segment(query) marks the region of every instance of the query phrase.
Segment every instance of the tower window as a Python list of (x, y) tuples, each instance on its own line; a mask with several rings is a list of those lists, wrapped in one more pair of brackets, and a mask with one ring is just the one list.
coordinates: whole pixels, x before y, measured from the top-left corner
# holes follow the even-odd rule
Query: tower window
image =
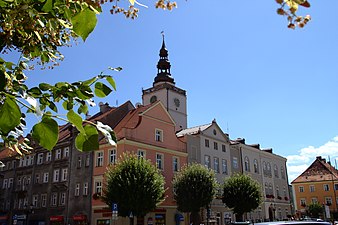
[(163, 131), (158, 129), (156, 129), (155, 132), (155, 140), (158, 142), (163, 142)]

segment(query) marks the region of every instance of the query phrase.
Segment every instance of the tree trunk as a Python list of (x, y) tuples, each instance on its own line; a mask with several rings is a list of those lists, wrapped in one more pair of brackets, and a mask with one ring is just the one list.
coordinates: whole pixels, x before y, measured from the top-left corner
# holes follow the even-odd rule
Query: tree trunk
[(191, 221), (193, 225), (199, 225), (201, 222), (201, 220), (199, 212), (191, 212), (190, 221), (191, 219), (190, 223)]
[(133, 216), (128, 218), (130, 218), (130, 225), (134, 225), (134, 217)]

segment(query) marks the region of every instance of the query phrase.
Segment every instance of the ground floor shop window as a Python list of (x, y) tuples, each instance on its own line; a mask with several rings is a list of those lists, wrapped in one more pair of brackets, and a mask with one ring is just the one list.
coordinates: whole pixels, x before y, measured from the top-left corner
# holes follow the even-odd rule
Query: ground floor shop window
[(155, 214), (155, 225), (165, 225), (165, 214)]
[(110, 219), (98, 219), (96, 224), (99, 225), (110, 225)]

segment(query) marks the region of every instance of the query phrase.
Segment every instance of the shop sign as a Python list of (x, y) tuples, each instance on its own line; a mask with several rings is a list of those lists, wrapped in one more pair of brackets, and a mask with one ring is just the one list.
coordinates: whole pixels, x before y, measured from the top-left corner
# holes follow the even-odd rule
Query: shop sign
[(64, 217), (62, 216), (51, 216), (50, 219), (50, 221), (63, 221)]
[(23, 215), (17, 215), (17, 220), (26, 220), (26, 214), (21, 214)]
[(150, 218), (148, 218), (147, 223), (149, 225), (153, 225), (153, 220), (150, 216)]
[(86, 219), (86, 215), (74, 215), (73, 218), (74, 221), (85, 221)]

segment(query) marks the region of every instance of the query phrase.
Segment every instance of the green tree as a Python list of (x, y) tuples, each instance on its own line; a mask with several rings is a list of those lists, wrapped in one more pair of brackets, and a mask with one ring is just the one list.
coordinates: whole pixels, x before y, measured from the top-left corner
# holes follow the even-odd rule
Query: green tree
[(201, 208), (208, 208), (212, 200), (214, 199), (218, 185), (215, 178), (213, 171), (208, 169), (202, 165), (193, 163), (185, 167), (174, 177), (173, 184), (174, 194), (174, 198), (177, 202), (178, 210), (182, 212), (187, 212), (191, 213), (191, 219), (194, 224), (200, 224), (200, 218), (199, 213)]
[[(103, 72), (94, 77), (84, 81), (76, 81), (72, 83), (64, 82), (59, 82), (55, 84), (41, 83), (29, 88), (25, 83), (28, 78), (24, 73), (38, 64), (45, 68), (51, 68), (59, 64), (64, 57), (60, 51), (60, 47), (69, 46), (73, 40), (81, 38), (84, 42), (95, 28), (97, 21), (96, 17), (101, 11), (101, 5), (107, 1), (77, 0), (0, 0), (0, 52), (11, 54), (19, 53), (20, 57), (17, 63), (9, 62), (0, 56), (0, 138), (3, 142), (0, 147), (8, 147), (21, 154), (26, 151), (30, 150), (29, 140), (17, 141), (23, 135), (23, 129), (26, 125), (26, 113), (34, 113), (40, 121), (33, 126), (31, 135), (42, 147), (52, 150), (58, 140), (59, 122), (69, 122), (79, 131), (76, 141), (76, 148), (82, 151), (88, 151), (98, 149), (98, 138), (99, 132), (105, 136), (110, 143), (114, 144), (112, 130), (103, 124), (82, 120), (87, 111), (89, 106), (94, 106), (93, 97), (106, 97), (116, 88), (113, 78)], [(136, 18), (138, 10), (134, 4), (142, 5), (133, 0), (112, 0), (111, 14), (122, 13), (128, 18)], [(156, 8), (171, 9), (177, 5), (172, 3), (168, 0), (156, 0)], [(66, 112), (66, 116), (59, 114), (61, 105)], [(113, 71), (120, 71), (121, 67), (116, 68), (107, 68)]]
[[(106, 185), (104, 189), (102, 198), (105, 203), (110, 206), (115, 202), (118, 206), (118, 215), (124, 217), (128, 217), (132, 213), (133, 216), (144, 216), (149, 212), (155, 209), (157, 205), (161, 203), (164, 200), (165, 196), (164, 178), (155, 166), (148, 160), (141, 157), (139, 158), (133, 154), (125, 153), (118, 161), (116, 165), (110, 166), (105, 174), (106, 181)], [(132, 225), (134, 217), (130, 218)]]
[(311, 216), (311, 217), (318, 218), (319, 218), (319, 216), (322, 212), (323, 214), (323, 206), (317, 202), (313, 203), (312, 203), (308, 205), (308, 211)]
[(243, 221), (243, 213), (249, 212), (257, 208), (261, 202), (262, 195), (261, 191), (261, 187), (258, 182), (253, 179), (247, 175), (241, 174), (235, 174), (229, 178), (224, 181), (223, 191), (223, 195), (222, 199), (226, 206), (233, 210), (236, 215), (236, 221)]

